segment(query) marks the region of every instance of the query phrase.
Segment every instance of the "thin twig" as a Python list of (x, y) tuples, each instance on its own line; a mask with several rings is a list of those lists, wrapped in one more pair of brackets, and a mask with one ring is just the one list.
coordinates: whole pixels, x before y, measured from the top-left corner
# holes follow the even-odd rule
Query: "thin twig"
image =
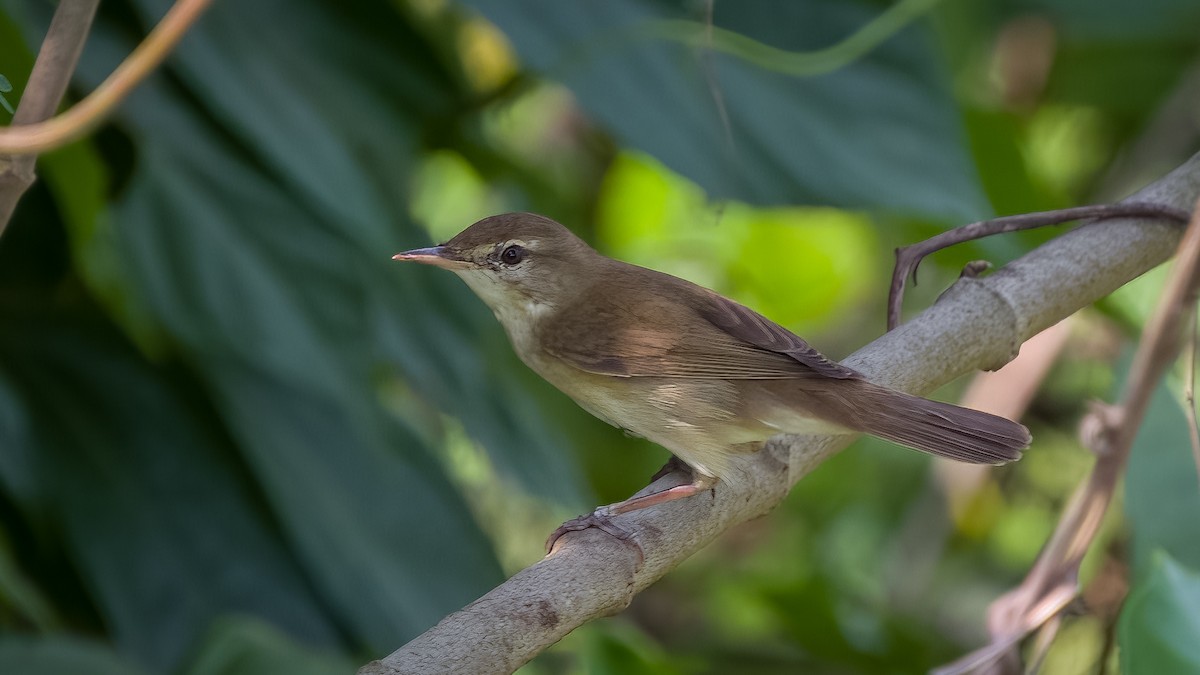
[(707, 0), (705, 10), (705, 45), (700, 54), (703, 72), (721, 123), (727, 148), (733, 153), (735, 149), (730, 120), (722, 89), (718, 81), (713, 55), (714, 4), (716, 0)]
[(85, 135), (100, 124), (129, 93), (164, 60), (211, 2), (211, 0), (177, 0), (160, 22), (104, 82), (72, 108), (53, 118), (37, 123), (0, 129), (0, 153), (13, 154), (35, 154), (64, 145)]
[[(1033, 630), (1056, 616), (1077, 595), (1080, 563), (1098, 532), (1118, 484), (1155, 387), (1179, 355), (1183, 309), (1194, 303), (1200, 283), (1200, 204), (1180, 242), (1170, 278), (1143, 334), (1120, 405), (1097, 404), (1082, 425), (1084, 442), (1098, 457), (1089, 476), (1076, 492), (1051, 537), (1021, 585), (997, 599), (989, 609), (989, 626), (994, 642), (935, 672), (941, 675), (958, 675), (992, 663), (1010, 652)], [(1062, 589), (1070, 589), (1070, 596), (1064, 603)], [(1046, 607), (1057, 608), (1047, 616)]]
[(1061, 224), (1082, 219), (1139, 218), (1158, 218), (1187, 223), (1190, 215), (1185, 211), (1160, 204), (1133, 202), (1123, 202), (1116, 204), (1096, 205), (1016, 215), (972, 223), (942, 233), (922, 242), (895, 249), (896, 262), (889, 292), (887, 320), (889, 330), (895, 329), (900, 323), (904, 291), (909, 276), (917, 284), (917, 268), (926, 256), (954, 245), (998, 234)]
[[(99, 0), (62, 0), (56, 9), (12, 121), (13, 125), (30, 125), (49, 118), (61, 103), (91, 27)], [(33, 183), (35, 155), (7, 157), (0, 154), (0, 235), (4, 231), (20, 198)]]

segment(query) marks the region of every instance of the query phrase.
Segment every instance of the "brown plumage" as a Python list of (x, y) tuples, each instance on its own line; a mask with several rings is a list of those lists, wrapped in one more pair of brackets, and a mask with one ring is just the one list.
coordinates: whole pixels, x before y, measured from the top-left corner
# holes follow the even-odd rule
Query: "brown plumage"
[(696, 471), (696, 489), (616, 504), (612, 512), (630, 510), (686, 494), (733, 476), (731, 458), (779, 433), (868, 433), (911, 448), (967, 462), (998, 464), (1018, 459), (1031, 438), (1024, 426), (1003, 418), (898, 392), (867, 381), (861, 373), (824, 357), (804, 340), (748, 308), (688, 281), (605, 257), (556, 222), (533, 214), (504, 214), (479, 221), (442, 246), (399, 254), (396, 258), (438, 265), (455, 271), (494, 310), (524, 362), (596, 416), (666, 447)]

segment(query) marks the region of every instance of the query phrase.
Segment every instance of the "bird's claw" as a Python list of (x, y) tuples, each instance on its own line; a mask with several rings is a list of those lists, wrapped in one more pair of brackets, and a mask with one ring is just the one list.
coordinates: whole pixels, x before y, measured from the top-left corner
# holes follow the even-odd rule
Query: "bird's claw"
[(601, 506), (591, 513), (574, 518), (560, 525), (548, 538), (546, 544), (546, 552), (550, 553), (559, 539), (569, 532), (580, 531), (590, 528), (596, 528), (621, 541), (629, 543), (637, 550), (640, 562), (643, 557), (640, 545), (636, 542), (634, 533), (617, 525), (612, 521), (608, 506)]

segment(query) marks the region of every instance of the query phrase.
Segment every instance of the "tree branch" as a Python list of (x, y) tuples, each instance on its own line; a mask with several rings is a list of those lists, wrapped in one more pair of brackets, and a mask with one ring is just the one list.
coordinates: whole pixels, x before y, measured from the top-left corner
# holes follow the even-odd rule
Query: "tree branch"
[[(774, 438), (763, 451), (746, 457), (744, 486), (737, 490), (720, 483), (713, 493), (619, 516), (619, 525), (635, 534), (645, 558), (640, 561), (636, 549), (595, 529), (566, 534), (549, 556), (529, 567), (382, 660), (365, 665), (359, 674), (509, 673), (584, 622), (620, 611), (640, 592), (732, 526), (771, 511), (787, 494), (790, 487), (853, 439), (849, 437), (786, 437)], [(927, 392), (959, 375), (981, 368), (994, 369), (1013, 357), (1024, 340), (1110, 292), (1171, 256), (1183, 230), (1174, 224), (1114, 218), (1082, 226), (1042, 246), (984, 279), (963, 279), (922, 315), (886, 334), (846, 360), (880, 384), (912, 392)], [(1200, 196), (1200, 158), (1199, 154), (1167, 176), (1128, 200), (1186, 209)], [(671, 473), (643, 491), (657, 491), (683, 480)]]
[[(13, 125), (32, 125), (50, 117), (60, 104), (78, 61), (100, 0), (62, 0), (56, 10), (12, 120)], [(2, 235), (20, 198), (33, 183), (35, 155), (6, 157), (0, 154), (0, 235)], [(9, 129), (0, 129), (1, 135)]]

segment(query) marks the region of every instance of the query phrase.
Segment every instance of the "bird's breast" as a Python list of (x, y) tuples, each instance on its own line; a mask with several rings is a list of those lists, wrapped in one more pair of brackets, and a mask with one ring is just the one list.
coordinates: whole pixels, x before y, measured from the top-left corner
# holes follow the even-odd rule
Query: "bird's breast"
[(534, 351), (525, 361), (531, 368), (597, 418), (664, 447), (705, 475), (728, 477), (730, 456), (745, 450), (747, 444), (756, 444), (774, 434), (775, 430), (739, 413), (743, 405), (739, 384), (727, 380), (654, 377), (619, 377), (595, 374), (580, 370), (546, 352)]

